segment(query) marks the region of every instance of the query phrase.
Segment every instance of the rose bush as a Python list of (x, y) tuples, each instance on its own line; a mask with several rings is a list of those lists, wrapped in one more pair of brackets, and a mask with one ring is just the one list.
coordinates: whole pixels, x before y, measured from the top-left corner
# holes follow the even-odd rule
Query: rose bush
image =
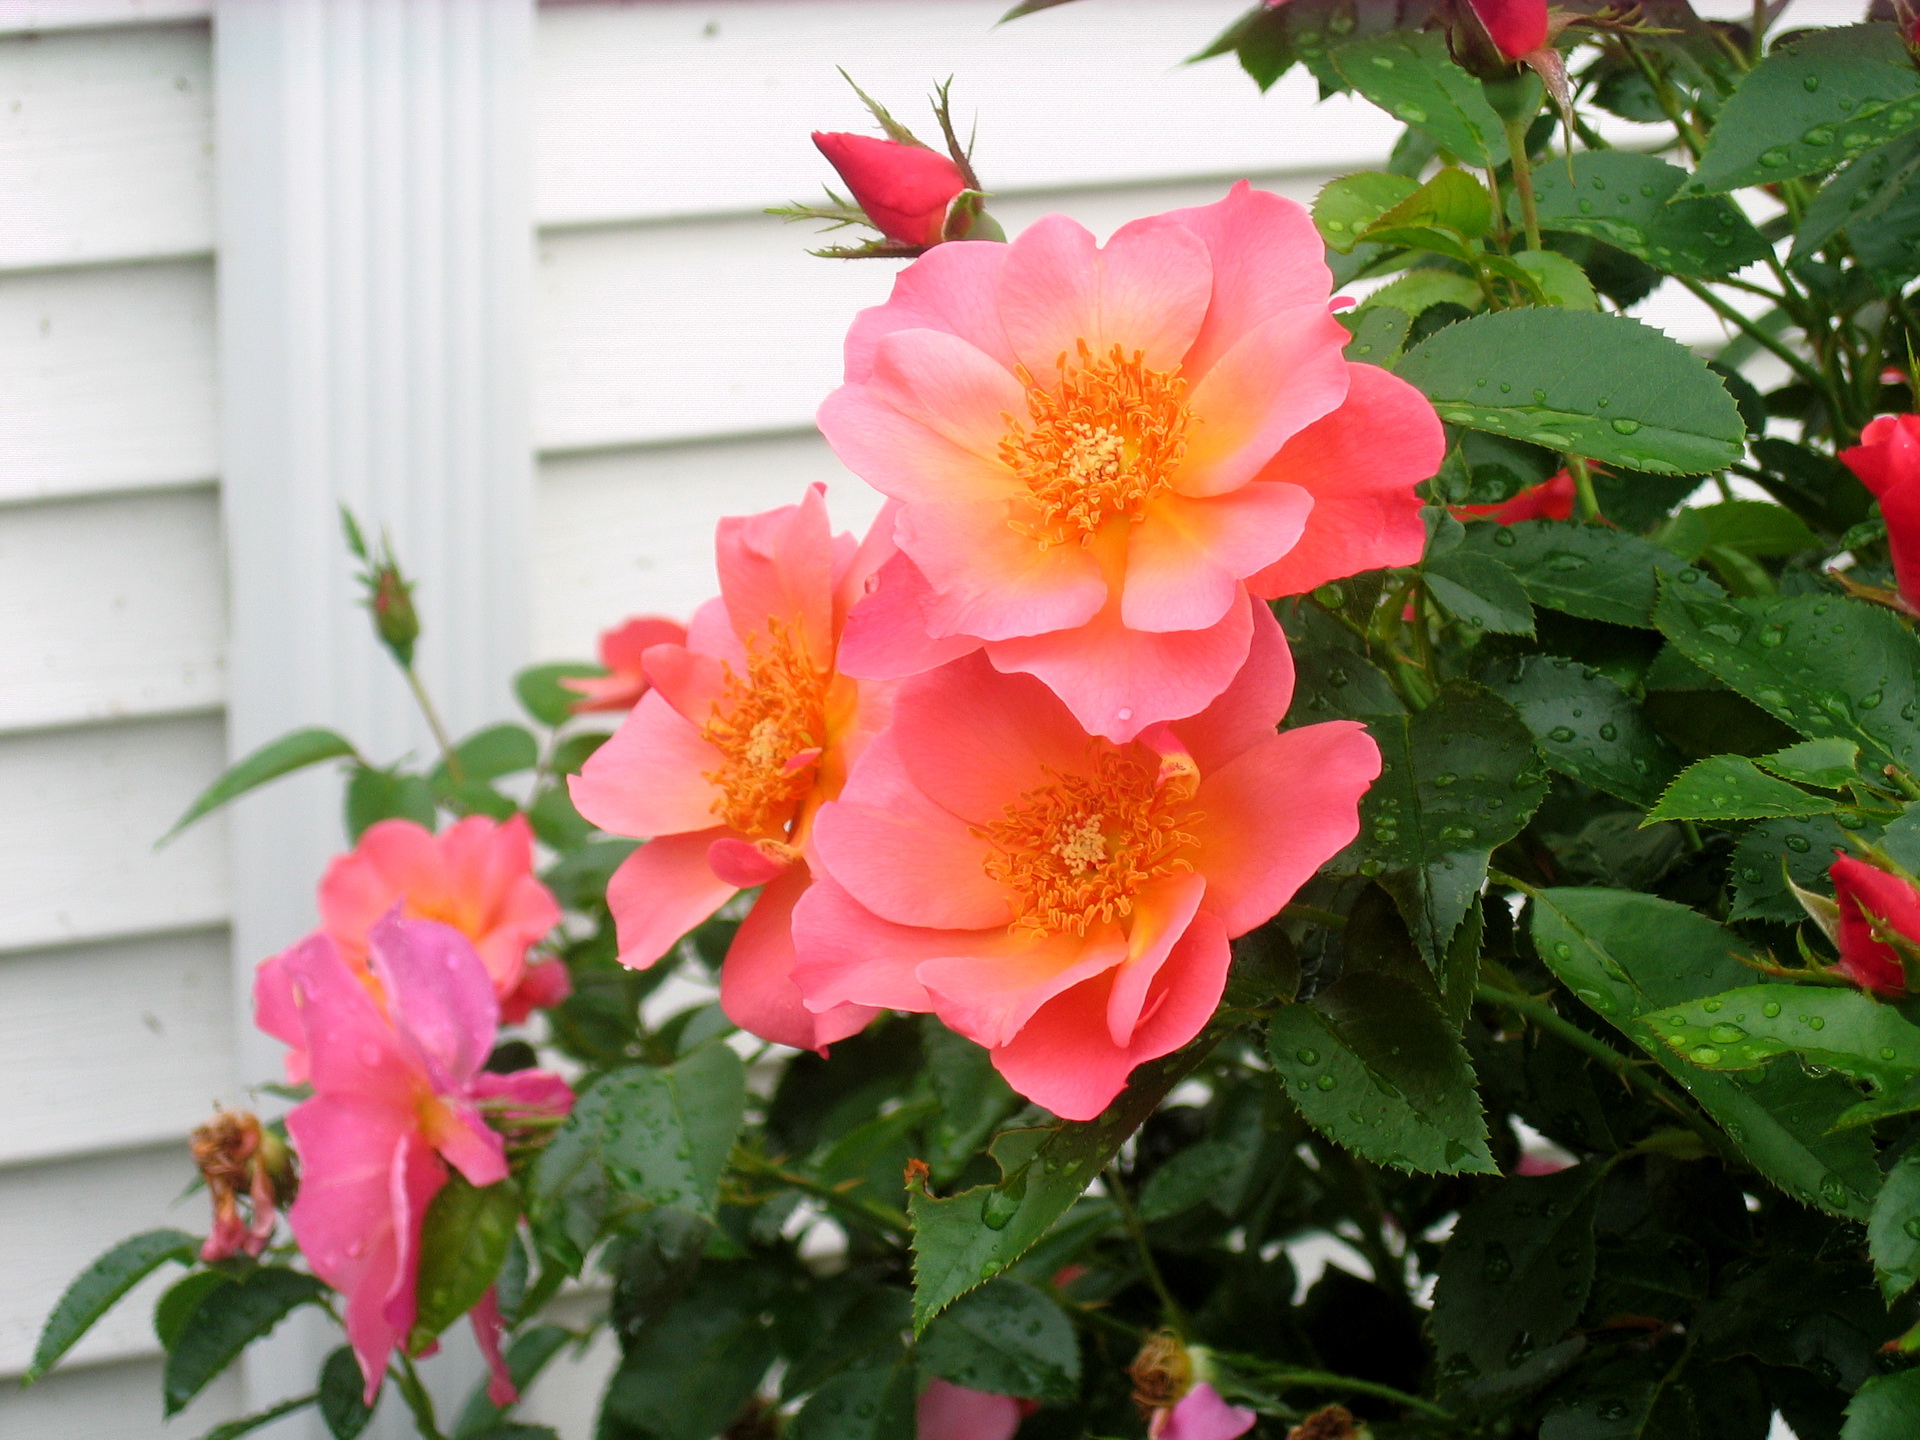
[[(1908, 6), (1825, 30), (1700, 18), (1683, 0), (1576, 12), (1486, 0), (1258, 4), (1211, 47), (1267, 87), (1296, 64), (1408, 122), (1385, 168), (1333, 180), (1310, 209), (1248, 185), (1097, 238), (1055, 215), (1004, 241), (939, 93), (940, 153), (869, 101), (883, 136), (816, 135), (853, 197), (781, 212), (876, 233), (831, 255), (904, 260), (886, 303), (849, 318), (844, 383), (822, 398), (821, 432), (885, 505), (865, 537), (833, 533), (820, 487), (717, 530), (718, 595), (689, 618), (614, 625), (595, 664), (538, 665), (515, 682), (526, 718), (453, 740), (425, 771), (375, 763), (343, 736), (303, 730), (239, 762), (182, 822), (306, 764), (342, 763), (349, 848), (318, 881), (315, 933), (258, 969), (257, 1021), (286, 1045), (288, 1083), (195, 1132), (210, 1232), (147, 1231), (100, 1257), (49, 1317), (36, 1376), (147, 1274), (181, 1264), (156, 1309), (170, 1414), (290, 1312), (313, 1306), (343, 1328), (311, 1391), (216, 1432), (232, 1438), (309, 1405), (344, 1440), (392, 1393), (427, 1440), (534, 1440), (512, 1407), (555, 1357), (609, 1328), (620, 1357), (599, 1405), (599, 1440), (1064, 1440), (1068, 1437), (1765, 1440), (1778, 1414), (1802, 1440), (1904, 1440), (1920, 1432), (1920, 638), (1920, 429), (1911, 380), (1920, 243), (1920, 85)], [(409, 676), (423, 625), (397, 561), (348, 527), (378, 637)], [(1710, 362), (1627, 312), (1660, 286), (1693, 296), (1728, 327)], [(468, 1315), (491, 1373), (450, 1417), (419, 1364)]]

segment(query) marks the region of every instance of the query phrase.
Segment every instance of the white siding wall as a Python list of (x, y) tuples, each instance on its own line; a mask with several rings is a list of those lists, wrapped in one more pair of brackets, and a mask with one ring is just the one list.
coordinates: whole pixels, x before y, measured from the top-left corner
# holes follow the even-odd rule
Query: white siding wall
[[(234, 1098), (224, 833), (216, 820), (156, 854), (151, 842), (221, 765), (225, 588), (218, 526), (209, 44), (205, 0), (0, 0), (0, 565), (0, 1129), (0, 1378), (22, 1370), (40, 1320), (73, 1271), (114, 1238), (159, 1223), (201, 1224), (198, 1200), (169, 1215), (188, 1174), (180, 1137), (215, 1097)], [(1245, 0), (1092, 0), (993, 29), (1008, 0), (656, 0), (544, 9), (538, 34), (534, 192), (539, 238), (532, 400), (539, 464), (532, 555), (535, 651), (584, 656), (598, 629), (636, 610), (686, 613), (713, 588), (710, 530), (718, 516), (790, 502), (811, 479), (828, 480), (836, 519), (864, 526), (877, 500), (842, 471), (810, 425), (813, 408), (838, 379), (840, 338), (854, 310), (883, 299), (896, 265), (814, 260), (809, 229), (768, 220), (761, 208), (814, 193), (828, 172), (806, 139), (811, 128), (866, 128), (836, 63), (918, 128), (930, 83), (952, 72), (960, 116), (980, 115), (977, 161), (1009, 230), (1058, 208), (1105, 232), (1132, 216), (1215, 198), (1241, 174), (1305, 200), (1332, 174), (1379, 162), (1394, 132), (1382, 115), (1350, 100), (1314, 106), (1312, 81), (1297, 72), (1264, 99), (1227, 61), (1180, 67)], [(126, 1440), (161, 1433), (154, 1343), (138, 1297), (84, 1343), (63, 1373), (22, 1396), (0, 1380), (0, 1431), (13, 1440)], [(528, 1408), (572, 1440), (587, 1440), (592, 1378), (571, 1372), (542, 1384)], [(231, 1378), (165, 1433), (193, 1436), (243, 1402)], [(1654, 311), (1692, 341), (1717, 338), (1696, 313), (1663, 302)]]

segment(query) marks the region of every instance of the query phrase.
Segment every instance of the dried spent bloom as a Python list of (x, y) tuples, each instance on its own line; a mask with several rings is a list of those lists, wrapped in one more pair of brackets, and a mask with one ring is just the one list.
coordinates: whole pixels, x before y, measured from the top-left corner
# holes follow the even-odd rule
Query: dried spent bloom
[(213, 1227), (199, 1255), (203, 1262), (210, 1263), (244, 1253), (258, 1258), (275, 1230), (278, 1204), (294, 1190), (291, 1157), (285, 1145), (249, 1111), (223, 1109), (192, 1132), (189, 1151), (206, 1184), (212, 1201)]
[(1365, 1428), (1348, 1409), (1338, 1404), (1330, 1404), (1306, 1416), (1301, 1423), (1289, 1430), (1287, 1440), (1364, 1440)]
[(1205, 1350), (1190, 1349), (1179, 1337), (1164, 1329), (1149, 1336), (1128, 1369), (1133, 1382), (1133, 1399), (1147, 1418), (1149, 1440), (1234, 1440), (1252, 1427), (1258, 1418), (1254, 1411), (1228, 1404), (1209, 1381), (1199, 1377), (1207, 1371)]

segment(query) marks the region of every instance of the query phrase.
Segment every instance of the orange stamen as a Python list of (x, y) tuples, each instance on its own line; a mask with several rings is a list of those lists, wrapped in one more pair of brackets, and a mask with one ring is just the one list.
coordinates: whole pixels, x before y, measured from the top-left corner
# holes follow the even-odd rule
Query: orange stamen
[(1085, 340), (1077, 341), (1078, 363), (1070, 365), (1064, 352), (1057, 361), (1058, 387), (1042, 387), (1023, 365), (1014, 371), (1026, 390), (1028, 423), (1006, 414), (1009, 430), (1000, 444), (1000, 459), (1025, 483), (1033, 499), (1032, 512), (1009, 521), (1018, 532), (1037, 541), (1043, 550), (1075, 540), (1086, 546), (1107, 520), (1118, 515), (1137, 522), (1147, 501), (1167, 488), (1185, 453), (1192, 415), (1187, 403), (1187, 385), (1177, 372), (1149, 370), (1138, 350), (1129, 359), (1117, 344), (1106, 357), (1094, 358)]
[(1199, 843), (1190, 828), (1202, 815), (1191, 807), (1192, 786), (1160, 783), (1160, 759), (1132, 747), (1124, 751), (1091, 741), (1086, 771), (1063, 775), (1048, 769), (1049, 783), (1025, 793), (1005, 810), (1005, 818), (973, 832), (991, 845), (983, 866), (990, 877), (1008, 889), (1016, 914), (1012, 926), (1042, 935), (1069, 932), (1084, 937), (1096, 920), (1110, 922), (1131, 913), (1136, 893), (1150, 882), (1194, 868), (1183, 853)]
[(747, 834), (785, 834), (793, 809), (814, 785), (817, 757), (826, 740), (825, 698), (829, 674), (811, 660), (802, 641), (786, 623), (769, 618), (765, 646), (757, 635), (747, 640), (747, 675), (743, 678), (725, 666), (725, 694), (716, 702), (702, 732), (726, 757), (721, 767), (702, 776), (723, 792), (713, 805), (713, 813), (728, 825)]

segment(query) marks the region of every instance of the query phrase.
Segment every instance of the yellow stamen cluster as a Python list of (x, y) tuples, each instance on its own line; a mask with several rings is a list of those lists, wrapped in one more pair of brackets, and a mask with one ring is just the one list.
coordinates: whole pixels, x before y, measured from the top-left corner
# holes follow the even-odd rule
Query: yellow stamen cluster
[(713, 813), (730, 826), (747, 834), (784, 833), (793, 807), (814, 785), (814, 763), (791, 764), (796, 756), (825, 744), (825, 694), (829, 675), (810, 658), (803, 641), (786, 623), (769, 619), (766, 637), (748, 637), (746, 677), (726, 666), (724, 695), (716, 701), (701, 734), (724, 753), (722, 766), (703, 775), (722, 792), (713, 805)]
[(1000, 444), (1000, 459), (1023, 481), (1033, 498), (1030, 510), (1012, 520), (1013, 527), (1046, 549), (1073, 541), (1088, 545), (1104, 523), (1115, 515), (1137, 520), (1147, 500), (1167, 488), (1185, 453), (1192, 416), (1187, 403), (1187, 385), (1177, 372), (1147, 369), (1142, 351), (1128, 358), (1119, 345), (1097, 359), (1083, 339), (1077, 343), (1077, 364), (1062, 353), (1057, 362), (1060, 377), (1056, 387), (1041, 386), (1023, 365), (1014, 372), (1026, 389), (1028, 420), (1005, 416), (1010, 429)]
[(1086, 934), (1096, 921), (1110, 922), (1131, 913), (1136, 892), (1152, 881), (1193, 869), (1184, 853), (1199, 843), (1188, 827), (1201, 817), (1190, 805), (1191, 786), (1160, 783), (1159, 758), (1133, 747), (1123, 750), (1091, 741), (1085, 768), (1072, 774), (1047, 771), (1049, 781), (1006, 807), (1004, 818), (974, 832), (991, 846), (983, 864), (987, 874), (1006, 889), (1015, 909), (1014, 927), (1038, 934)]

